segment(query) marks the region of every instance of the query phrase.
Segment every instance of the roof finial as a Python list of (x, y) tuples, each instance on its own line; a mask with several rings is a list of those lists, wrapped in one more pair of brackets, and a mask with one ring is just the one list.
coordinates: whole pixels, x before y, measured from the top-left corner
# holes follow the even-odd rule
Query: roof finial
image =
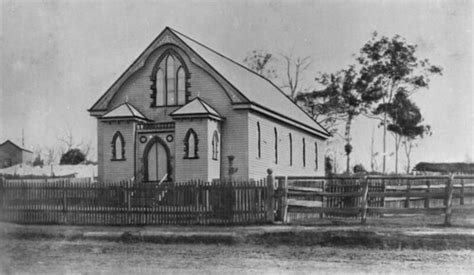
[(24, 147), (25, 146), (24, 141), (24, 128), (22, 128), (22, 147)]
[(125, 103), (128, 103), (128, 95), (126, 95), (125, 99)]

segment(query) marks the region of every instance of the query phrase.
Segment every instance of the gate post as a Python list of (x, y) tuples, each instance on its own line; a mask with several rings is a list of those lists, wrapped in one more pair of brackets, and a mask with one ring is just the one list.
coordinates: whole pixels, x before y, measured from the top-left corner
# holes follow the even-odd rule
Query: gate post
[(273, 223), (275, 219), (274, 207), (275, 205), (275, 196), (274, 198), (275, 192), (275, 179), (273, 175), (272, 176), (273, 170), (271, 169), (267, 169), (268, 174), (266, 178), (267, 184), (267, 193), (265, 207), (266, 205), (266, 210), (267, 222), (269, 222)]
[(454, 188), (453, 189), (453, 184), (454, 178), (453, 174), (451, 174), (448, 180), (446, 187), (446, 195), (445, 199), (446, 203), (445, 216), (445, 220), (444, 225), (447, 226), (451, 226), (452, 205), (452, 200)]
[(284, 223), (288, 222), (287, 221), (287, 210), (288, 202), (287, 204), (288, 198), (287, 200), (288, 192), (288, 178), (289, 177), (285, 176), (284, 180), (279, 180), (278, 183), (278, 192), (277, 190), (278, 198), (278, 209), (277, 214), (278, 212), (277, 219), (278, 221), (282, 221)]
[(368, 201), (368, 194), (369, 184), (368, 177), (366, 176), (364, 176), (363, 181), (363, 190), (362, 197), (361, 221), (362, 224), (366, 224), (367, 215)]

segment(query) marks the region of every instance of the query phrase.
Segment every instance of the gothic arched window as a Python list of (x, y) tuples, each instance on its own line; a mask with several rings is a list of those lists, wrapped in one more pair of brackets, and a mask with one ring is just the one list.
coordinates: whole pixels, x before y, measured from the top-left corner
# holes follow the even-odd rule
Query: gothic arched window
[(194, 131), (193, 129), (189, 129), (186, 134), (185, 136), (184, 143), (185, 149), (184, 147), (185, 154), (184, 158), (189, 159), (197, 159), (198, 157), (198, 153), (197, 155), (198, 149), (198, 140), (197, 135)]
[(168, 50), (158, 61), (154, 69), (154, 75), (152, 76), (153, 84), (152, 88), (153, 92), (152, 97), (154, 100), (152, 106), (167, 106), (184, 105), (186, 102), (186, 69), (184, 64), (177, 54), (174, 51)]
[(218, 160), (219, 142), (219, 138), (217, 130), (216, 132), (215, 130), (213, 135), (212, 142), (212, 159), (214, 160)]
[(125, 143), (124, 139), (122, 135), (118, 130), (114, 135), (112, 139), (111, 145), (112, 147), (112, 160), (125, 160)]

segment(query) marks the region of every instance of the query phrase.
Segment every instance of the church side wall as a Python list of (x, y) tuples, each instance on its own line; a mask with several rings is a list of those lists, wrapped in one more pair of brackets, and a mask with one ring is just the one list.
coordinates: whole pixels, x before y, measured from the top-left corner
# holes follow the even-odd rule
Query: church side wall
[[(274, 171), (274, 175), (285, 176), (324, 176), (324, 155), (325, 149), (324, 140), (299, 129), (282, 123), (254, 112), (249, 112), (248, 136), (249, 150), (249, 178), (260, 179), (267, 175), (266, 169), (270, 168)], [(258, 136), (257, 121), (260, 125), (260, 131), (261, 139), (260, 144), (261, 156), (258, 158)], [(275, 160), (275, 127), (277, 131), (278, 143), (277, 149), (278, 153), (277, 163)], [(290, 166), (290, 145), (289, 136), (290, 132), (292, 139), (292, 163)], [(306, 161), (303, 166), (303, 137), (305, 140), (305, 151)], [(316, 142), (318, 147), (317, 164), (316, 168), (315, 144)]]

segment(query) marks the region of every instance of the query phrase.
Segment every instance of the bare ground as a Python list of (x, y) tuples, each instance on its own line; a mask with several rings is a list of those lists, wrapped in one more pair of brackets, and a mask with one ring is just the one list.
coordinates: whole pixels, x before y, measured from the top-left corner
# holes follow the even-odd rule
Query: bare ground
[(451, 250), (437, 251), (415, 250), (389, 250), (342, 248), (310, 246), (281, 246), (230, 245), (176, 244), (130, 243), (89, 241), (80, 241), (0, 239), (0, 273), (7, 274), (142, 274), (172, 273), (176, 274), (189, 273), (199, 274), (206, 273), (222, 274), (299, 273), (347, 273), (371, 273), (376, 274), (387, 273), (406, 274), (404, 273), (422, 274), (472, 274), (474, 255), (473, 250)]

